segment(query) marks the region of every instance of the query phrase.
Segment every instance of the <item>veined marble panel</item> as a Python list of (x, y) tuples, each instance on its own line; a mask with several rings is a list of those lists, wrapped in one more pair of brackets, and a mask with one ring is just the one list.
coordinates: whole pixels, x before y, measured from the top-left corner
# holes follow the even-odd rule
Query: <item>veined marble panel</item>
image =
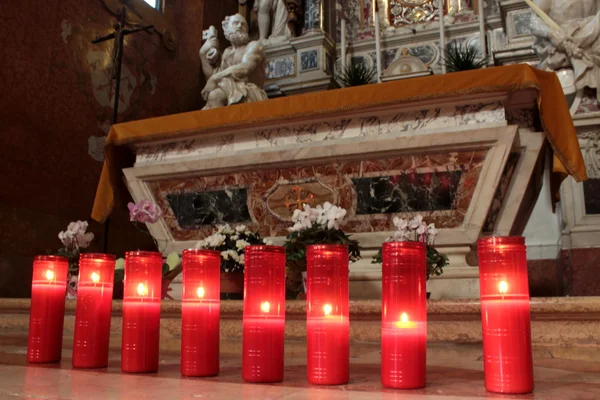
[(440, 228), (457, 228), (462, 225), (472, 200), (488, 150), (475, 150), (422, 155), (418, 154), (391, 158), (374, 158), (357, 161), (335, 161), (284, 168), (265, 168), (220, 175), (163, 179), (148, 181), (150, 192), (165, 212), (164, 217), (173, 238), (179, 241), (198, 240), (209, 234), (217, 223), (245, 223), (265, 236), (285, 236), (294, 210), (307, 203), (313, 206), (329, 201), (348, 210), (347, 223), (344, 228), (346, 232), (352, 233), (386, 231), (391, 229), (393, 217), (399, 215), (406, 217), (419, 213)]
[(234, 152), (257, 149), (265, 149), (270, 147), (293, 146), (345, 139), (349, 140), (367, 137), (401, 137), (428, 134), (451, 130), (455, 128), (468, 129), (477, 129), (484, 125), (496, 126), (506, 124), (505, 110), (501, 101), (463, 105), (455, 105), (436, 108), (368, 116), (350, 117), (334, 121), (327, 121), (279, 127), (255, 131), (223, 134), (215, 137), (195, 138), (177, 142), (142, 147), (137, 150), (136, 165), (143, 165), (170, 162), (183, 157), (201, 157), (228, 154)]

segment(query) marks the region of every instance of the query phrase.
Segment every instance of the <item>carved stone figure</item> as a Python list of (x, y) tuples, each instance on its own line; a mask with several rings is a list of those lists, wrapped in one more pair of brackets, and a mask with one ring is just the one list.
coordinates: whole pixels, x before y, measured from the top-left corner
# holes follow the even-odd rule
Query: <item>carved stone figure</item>
[(207, 103), (204, 109), (216, 108), (228, 105), (266, 100), (267, 96), (263, 89), (265, 77), (265, 53), (262, 44), (257, 41), (250, 41), (247, 22), (242, 15), (236, 14), (225, 19), (222, 24), (225, 37), (231, 44), (220, 56), (214, 54), (214, 49), (219, 49), (219, 43), (213, 26), (205, 34), (207, 39), (200, 50), (201, 66), (207, 82), (201, 94)]
[(303, 11), (302, 4), (302, 0), (284, 0), (287, 9), (288, 15), (287, 23), (290, 34), (292, 37), (298, 36), (298, 32), (301, 25), (301, 21), (302, 17), (301, 15)]
[(578, 90), (588, 87), (597, 89), (600, 81), (600, 0), (536, 0), (539, 7), (555, 22), (560, 26), (560, 30), (552, 29), (538, 17), (532, 17), (532, 32), (538, 39), (535, 46), (536, 51), (541, 60), (540, 68), (558, 71), (572, 68), (574, 77), (574, 86)]
[(292, 35), (288, 25), (288, 10), (284, 1), (285, 0), (255, 0), (254, 3), (253, 9), (257, 14), (260, 40), (264, 43), (268, 43), (284, 41)]

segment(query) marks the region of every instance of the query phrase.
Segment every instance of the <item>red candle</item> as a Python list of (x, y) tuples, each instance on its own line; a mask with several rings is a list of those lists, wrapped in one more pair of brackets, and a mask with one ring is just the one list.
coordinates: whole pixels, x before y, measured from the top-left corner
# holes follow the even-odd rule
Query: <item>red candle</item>
[(343, 245), (312, 245), (307, 247), (307, 375), (309, 383), (317, 385), (337, 385), (349, 383), (349, 260), (348, 247)]
[(110, 334), (110, 327), (115, 261), (114, 255), (88, 253), (80, 255), (77, 300), (72, 363), (74, 368), (102, 368), (108, 366), (108, 353)]
[(285, 265), (286, 261), (285, 248), (278, 246), (246, 246), (245, 251), (243, 329), (242, 377), (246, 382), (263, 383), (281, 382), (283, 378), (284, 354), (285, 304)]
[(66, 291), (68, 268), (68, 261), (65, 257), (51, 256), (38, 256), (34, 258), (29, 330), (28, 338), (27, 359), (29, 363), (44, 363), (59, 362), (61, 358)]
[(382, 257), (382, 339), (381, 350), (382, 354), (381, 375), (382, 384), (386, 387), (404, 389), (416, 389), (425, 387), (426, 365), (427, 318), (426, 303), (426, 247), (424, 243), (406, 241), (404, 242), (387, 242), (383, 244)]
[(484, 372), (486, 389), (491, 392), (515, 394), (528, 393), (533, 390), (533, 370), (531, 341), (529, 292), (525, 241), (523, 237), (492, 237), (479, 240), (478, 247), (480, 278), (480, 287), (483, 339)]
[(182, 375), (192, 377), (216, 376), (219, 372), (220, 296), (220, 252), (211, 250), (184, 250), (183, 255), (183, 282), (182, 305), (181, 368)]
[(158, 368), (160, 317), (161, 283), (162, 275), (162, 255), (157, 252), (149, 252), (138, 251), (126, 253), (124, 287), (121, 371), (126, 372), (140, 373), (145, 372), (156, 372)]

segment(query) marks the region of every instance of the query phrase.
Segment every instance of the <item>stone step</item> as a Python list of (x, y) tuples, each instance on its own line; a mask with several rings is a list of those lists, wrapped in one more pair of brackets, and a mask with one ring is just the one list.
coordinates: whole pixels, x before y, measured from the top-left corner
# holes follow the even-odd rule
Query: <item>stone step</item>
[[(532, 329), (532, 341), (534, 346), (577, 347), (583, 348), (600, 347), (600, 297), (569, 297), (565, 298), (532, 298), (531, 303)], [(478, 300), (428, 300), (428, 343), (481, 343), (480, 305)], [(350, 301), (350, 336), (353, 343), (376, 343), (380, 341), (381, 301)], [(26, 336), (28, 330), (30, 299), (0, 299), (0, 329), (3, 335), (18, 338)], [(163, 301), (161, 308), (161, 350), (170, 351), (178, 351), (180, 347), (181, 325), (181, 303), (177, 301)], [(233, 339), (241, 339), (243, 301), (221, 301), (221, 336), (224, 340)], [(306, 303), (302, 301), (287, 301), (286, 306), (286, 340), (304, 342), (306, 335)], [(122, 301), (113, 301), (113, 315), (111, 325), (111, 348), (120, 348), (122, 321)], [(65, 343), (71, 343), (73, 335), (76, 301), (67, 299), (64, 332)]]

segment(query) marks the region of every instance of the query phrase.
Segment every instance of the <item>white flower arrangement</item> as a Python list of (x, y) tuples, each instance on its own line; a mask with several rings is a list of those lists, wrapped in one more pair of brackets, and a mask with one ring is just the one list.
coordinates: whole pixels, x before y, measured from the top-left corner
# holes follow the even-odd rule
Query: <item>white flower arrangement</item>
[(334, 205), (326, 201), (323, 205), (317, 205), (314, 209), (305, 204), (301, 209), (295, 210), (292, 216), (293, 227), (288, 228), (289, 232), (285, 242), (287, 264), (286, 287), (286, 297), (295, 299), (303, 289), (302, 272), (306, 271), (306, 253), (308, 246), (318, 244), (335, 244), (348, 246), (349, 261), (354, 262), (360, 259), (360, 249), (357, 241), (352, 239), (340, 228), (347, 213), (345, 209)]
[[(385, 242), (396, 241), (418, 241), (426, 244), (427, 268), (427, 280), (433, 275), (438, 276), (443, 274), (443, 268), (449, 264), (449, 258), (444, 254), (440, 253), (433, 247), (438, 231), (433, 223), (427, 224), (421, 215), (417, 215), (412, 220), (404, 219), (397, 217), (393, 218), (393, 224), (396, 229), (393, 236), (388, 237)], [(382, 264), (382, 248), (378, 252), (372, 259), (372, 263)]]
[(421, 215), (417, 215), (412, 220), (404, 219), (397, 217), (393, 218), (393, 223), (396, 229), (393, 236), (387, 239), (386, 241), (396, 240), (397, 241), (406, 241), (411, 240), (422, 242), (432, 246), (438, 233), (434, 223), (428, 224), (426, 223)]
[(259, 245), (261, 244), (272, 245), (272, 241), (260, 239), (260, 234), (250, 231), (246, 225), (238, 225), (233, 228), (228, 224), (217, 226), (216, 232), (202, 240), (198, 241), (194, 247), (198, 249), (207, 249), (220, 251), (221, 259), (221, 272), (243, 272), (245, 262), (244, 253), (246, 246), (251, 245)]
[(323, 229), (335, 230), (340, 229), (340, 225), (348, 212), (344, 209), (327, 202), (322, 205), (317, 205), (314, 209), (305, 203), (302, 210), (298, 209), (295, 210), (292, 216), (292, 221), (294, 224), (292, 227), (288, 228), (289, 232), (299, 232), (303, 230), (312, 228), (314, 223)]

